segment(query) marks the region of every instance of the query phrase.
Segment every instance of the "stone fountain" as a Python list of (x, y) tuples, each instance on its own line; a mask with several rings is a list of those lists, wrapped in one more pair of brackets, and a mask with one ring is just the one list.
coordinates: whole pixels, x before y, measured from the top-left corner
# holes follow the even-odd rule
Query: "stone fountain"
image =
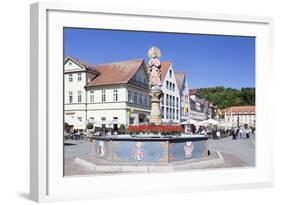
[[(175, 162), (184, 162), (193, 159), (204, 158), (208, 156), (207, 141), (208, 137), (203, 135), (192, 135), (184, 134), (167, 136), (156, 134), (152, 137), (151, 133), (146, 135), (134, 133), (135, 134), (101, 136), (95, 137), (93, 141), (94, 143), (94, 160), (108, 164), (117, 165), (145, 165), (149, 164), (156, 165), (168, 165)], [(150, 124), (157, 126), (166, 126), (161, 124), (161, 120), (160, 99), (163, 94), (162, 90), (161, 73), (161, 66), (160, 59), (161, 55), (160, 50), (156, 47), (151, 47), (148, 52), (149, 60), (148, 65), (149, 81), (151, 100), (151, 111)]]

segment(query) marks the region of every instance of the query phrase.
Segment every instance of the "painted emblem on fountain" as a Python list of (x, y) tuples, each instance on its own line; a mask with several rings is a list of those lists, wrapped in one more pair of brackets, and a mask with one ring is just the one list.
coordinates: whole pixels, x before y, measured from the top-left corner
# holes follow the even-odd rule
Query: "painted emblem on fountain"
[(187, 158), (191, 158), (193, 153), (194, 147), (194, 146), (191, 141), (187, 142), (186, 142), (184, 146), (185, 157)]

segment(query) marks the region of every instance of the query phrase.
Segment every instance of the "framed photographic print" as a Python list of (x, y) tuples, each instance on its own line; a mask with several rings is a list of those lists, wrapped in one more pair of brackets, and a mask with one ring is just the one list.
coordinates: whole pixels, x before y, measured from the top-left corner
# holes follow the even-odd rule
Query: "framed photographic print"
[(272, 153), (273, 135), (270, 130), (270, 113), (263, 107), (270, 107), (272, 103), (267, 100), (270, 93), (271, 84), (261, 83), (270, 80), (272, 73), (272, 19), (268, 17), (258, 17), (182, 12), (126, 9), (98, 8), (94, 5), (46, 3), (31, 4), (31, 106), (31, 155), (31, 179), (30, 196), (32, 200), (41, 201), (62, 200), (122, 196), (157, 193), (169, 193), (206, 190), (273, 186), (273, 170)]

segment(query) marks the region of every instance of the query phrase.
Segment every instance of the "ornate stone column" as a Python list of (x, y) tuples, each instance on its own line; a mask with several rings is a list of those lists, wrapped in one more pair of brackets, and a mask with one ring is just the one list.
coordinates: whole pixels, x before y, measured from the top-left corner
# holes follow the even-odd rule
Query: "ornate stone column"
[(151, 98), (152, 96), (151, 103), (151, 114), (150, 123), (157, 125), (161, 124), (161, 119), (162, 119), (161, 115), (160, 104), (160, 99), (163, 93), (162, 92), (161, 71), (160, 69), (161, 65), (159, 58), (160, 58), (161, 54), (159, 49), (155, 47), (151, 47), (148, 52), (149, 62), (149, 76), (150, 94)]

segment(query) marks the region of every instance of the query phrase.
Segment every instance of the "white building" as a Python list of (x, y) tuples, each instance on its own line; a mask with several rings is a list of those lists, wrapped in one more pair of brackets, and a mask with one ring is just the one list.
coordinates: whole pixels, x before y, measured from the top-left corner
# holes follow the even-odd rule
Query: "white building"
[(202, 100), (198, 94), (195, 90), (191, 90), (189, 91), (189, 95), (190, 101), (189, 99), (190, 106), (190, 110), (189, 114), (191, 119), (193, 119), (197, 121), (202, 121), (206, 119), (205, 108), (203, 102), (202, 104)]
[(187, 80), (186, 73), (184, 72), (175, 72), (175, 74), (178, 90), (179, 88), (180, 100), (180, 122), (184, 122), (188, 120), (189, 116), (190, 107), (189, 100), (189, 92)]
[(105, 128), (111, 127), (115, 130), (122, 124), (126, 125), (131, 124), (137, 124), (147, 121), (148, 116), (150, 113), (150, 101), (148, 83), (148, 74), (144, 60), (133, 60), (100, 65), (92, 65), (85, 63), (73, 58), (67, 57), (64, 63), (64, 79), (65, 93), (64, 98), (65, 122), (70, 124), (78, 121), (84, 124), (84, 129), (88, 122), (93, 122), (95, 126)]
[[(85, 129), (87, 123), (91, 122), (97, 127), (107, 128), (112, 127), (115, 131), (122, 123), (126, 126), (130, 124), (137, 124), (147, 122), (150, 114), (151, 106), (149, 92), (147, 67), (144, 60), (133, 60), (113, 63), (100, 65), (92, 65), (70, 57), (66, 57), (64, 64), (64, 99), (65, 121), (70, 125), (74, 125), (74, 128), (81, 129)], [(162, 123), (177, 124), (188, 119), (188, 114), (190, 109), (187, 82), (185, 73), (179, 73), (175, 72), (171, 63), (167, 61), (161, 63), (161, 77), (163, 85), (162, 87), (163, 95), (161, 99)]]
[(162, 122), (163, 124), (167, 123), (171, 124), (179, 124), (180, 122), (180, 94), (175, 75), (171, 62), (165, 61), (166, 62), (161, 62), (161, 78), (163, 86), (162, 87), (163, 96), (161, 97), (161, 101), (160, 105), (162, 116)]
[(251, 127), (255, 127), (256, 116), (255, 115), (255, 106), (233, 106), (223, 110), (222, 113), (224, 114), (224, 118), (225, 122), (233, 127), (241, 127), (245, 125), (247, 125)]

